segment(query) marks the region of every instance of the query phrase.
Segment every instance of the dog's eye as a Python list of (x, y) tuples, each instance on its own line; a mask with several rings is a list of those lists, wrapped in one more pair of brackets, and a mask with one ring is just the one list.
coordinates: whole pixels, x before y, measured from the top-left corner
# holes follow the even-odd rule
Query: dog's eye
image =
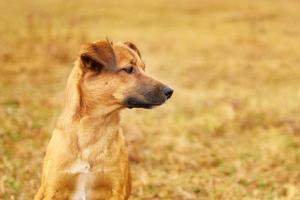
[(131, 66), (123, 69), (126, 73), (131, 74), (133, 74), (135, 71), (133, 66)]

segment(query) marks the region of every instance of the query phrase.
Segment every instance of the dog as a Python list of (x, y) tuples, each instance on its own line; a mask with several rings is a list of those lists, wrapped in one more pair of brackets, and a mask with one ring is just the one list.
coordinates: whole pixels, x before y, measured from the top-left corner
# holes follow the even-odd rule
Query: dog
[(173, 89), (145, 74), (145, 66), (138, 48), (132, 42), (114, 43), (107, 39), (83, 45), (73, 68), (68, 78), (66, 89), (64, 109), (58, 120), (47, 148), (43, 166), (41, 185), (35, 196), (34, 200), (127, 200), (131, 192), (131, 178), (127, 150), (124, 137), (120, 128), (120, 111), (126, 108), (144, 108), (149, 109), (163, 104), (173, 95)]

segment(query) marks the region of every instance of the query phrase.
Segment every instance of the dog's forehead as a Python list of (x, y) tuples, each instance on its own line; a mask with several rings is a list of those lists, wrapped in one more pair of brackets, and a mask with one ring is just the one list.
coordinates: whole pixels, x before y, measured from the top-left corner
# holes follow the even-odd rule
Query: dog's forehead
[(133, 64), (139, 67), (144, 68), (144, 64), (140, 57), (135, 51), (131, 49), (126, 45), (122, 43), (115, 43), (113, 47), (114, 49), (117, 62), (117, 64), (120, 68), (129, 64)]

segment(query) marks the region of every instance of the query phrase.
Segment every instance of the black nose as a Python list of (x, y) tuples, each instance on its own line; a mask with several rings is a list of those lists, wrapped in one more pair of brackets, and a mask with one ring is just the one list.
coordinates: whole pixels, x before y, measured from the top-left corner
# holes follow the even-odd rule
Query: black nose
[(172, 90), (174, 89), (172, 89), (168, 87), (167, 87), (163, 89), (163, 92), (167, 98), (168, 100), (172, 95), (174, 91)]

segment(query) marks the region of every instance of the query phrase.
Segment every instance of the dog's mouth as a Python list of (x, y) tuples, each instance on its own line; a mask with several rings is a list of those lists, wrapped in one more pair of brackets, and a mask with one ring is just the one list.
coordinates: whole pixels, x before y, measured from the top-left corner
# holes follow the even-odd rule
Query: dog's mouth
[(155, 107), (158, 106), (162, 105), (165, 101), (165, 100), (157, 102), (150, 102), (142, 100), (140, 100), (136, 98), (132, 97), (128, 97), (124, 102), (124, 104), (126, 107), (131, 109), (132, 108), (139, 108), (150, 109)]

